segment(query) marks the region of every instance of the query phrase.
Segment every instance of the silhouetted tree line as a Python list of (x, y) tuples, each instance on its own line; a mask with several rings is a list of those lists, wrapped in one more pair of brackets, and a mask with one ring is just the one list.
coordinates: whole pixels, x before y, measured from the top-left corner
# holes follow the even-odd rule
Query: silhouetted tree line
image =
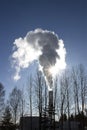
[(81, 111), (81, 112), (76, 115), (71, 114), (69, 118), (68, 118), (66, 114), (64, 114), (60, 117), (59, 121), (61, 124), (62, 120), (64, 122), (68, 121), (73, 122), (78, 122), (79, 124), (79, 130), (84, 130), (84, 126), (87, 126), (87, 117), (84, 113), (84, 112)]
[(17, 87), (15, 87), (9, 95), (9, 100), (5, 103), (4, 104), (5, 94), (4, 86), (0, 83), (0, 110), (1, 108), (0, 115), (0, 130), (16, 130), (14, 129), (18, 128), (18, 124), (17, 124), (19, 120), (20, 115), (19, 117), (19, 115), (22, 97), (22, 93), (21, 90), (17, 89)]
[[(19, 128), (19, 125), (20, 117), (22, 117), (28, 114), (31, 118), (31, 130), (32, 130), (32, 117), (33, 115), (37, 115), (40, 117), (39, 124), (39, 130), (41, 130), (41, 128), (43, 125), (45, 129), (46, 128), (45, 125), (46, 124), (45, 120), (48, 115), (48, 104), (49, 106), (48, 97), (48, 90), (47, 85), (44, 78), (43, 74), (39, 71), (37, 69), (37, 74), (33, 76), (33, 74), (29, 76), (26, 86), (27, 89), (20, 90), (19, 88), (15, 87), (9, 95), (8, 101), (5, 103), (4, 104), (5, 95), (5, 91), (4, 87), (1, 82), (0, 85), (0, 130), (14, 130), (17, 128)], [(69, 127), (71, 127), (70, 124), (71, 121), (79, 122), (80, 124), (80, 129), (83, 130), (84, 130), (84, 127), (87, 126), (87, 117), (86, 113), (87, 107), (87, 75), (86, 70), (83, 65), (79, 65), (79, 66), (74, 67), (70, 70), (66, 70), (61, 76), (57, 76), (54, 80), (53, 86), (54, 85), (53, 89), (54, 95), (54, 99), (53, 104), (54, 102), (55, 116), (55, 120), (62, 124), (61, 130), (63, 130), (63, 123), (66, 121), (70, 122), (69, 123)]]

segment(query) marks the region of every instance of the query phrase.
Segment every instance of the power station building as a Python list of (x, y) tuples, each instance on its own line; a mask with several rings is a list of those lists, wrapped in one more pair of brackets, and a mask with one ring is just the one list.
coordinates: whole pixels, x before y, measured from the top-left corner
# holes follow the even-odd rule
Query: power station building
[[(46, 111), (47, 114), (46, 117), (42, 116), (42, 117), (35, 116), (29, 117), (30, 116), (25, 117), (21, 117), (20, 122), (20, 130), (61, 130), (61, 125), (63, 125), (63, 130), (70, 130), (69, 128), (68, 121), (63, 122), (63, 124), (59, 123), (56, 121), (55, 120), (55, 110), (53, 100), (53, 91), (49, 91), (49, 103), (48, 107)], [(80, 130), (79, 127), (79, 123), (77, 122), (72, 121), (71, 123), (70, 121), (71, 130)]]
[[(44, 127), (43, 123), (41, 129), (39, 129), (39, 117), (23, 117), (22, 119), (21, 117), (20, 124), (20, 130), (61, 130), (61, 124), (57, 122), (55, 122), (55, 128), (53, 128), (49, 129), (51, 128), (47, 126)], [(81, 130), (80, 127), (80, 126), (79, 122), (72, 121), (70, 122), (71, 130)], [(63, 130), (70, 130), (68, 125), (68, 121), (64, 122), (63, 123)]]
[(39, 130), (41, 127), (41, 130), (45, 130), (43, 129), (48, 130), (54, 130), (55, 124), (58, 124), (56, 123), (55, 122), (55, 112), (53, 104), (53, 91), (49, 91), (49, 104), (47, 109), (45, 110), (47, 114), (44, 118), (43, 114), (41, 118), (39, 117), (22, 117), (20, 121), (20, 129), (23, 130), (30, 130), (28, 129), (33, 130)]

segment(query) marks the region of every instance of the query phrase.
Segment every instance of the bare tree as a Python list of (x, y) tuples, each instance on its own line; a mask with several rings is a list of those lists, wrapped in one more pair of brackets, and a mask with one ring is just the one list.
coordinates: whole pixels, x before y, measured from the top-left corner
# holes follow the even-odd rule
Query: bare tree
[(0, 83), (0, 116), (1, 118), (3, 108), (4, 106), (4, 100), (5, 94), (4, 85), (3, 87), (2, 83)]
[(34, 86), (36, 95), (36, 99), (35, 99), (37, 103), (36, 105), (38, 109), (36, 110), (38, 110), (39, 120), (39, 130), (41, 130), (42, 123), (41, 125), (42, 121), (42, 118), (44, 107), (46, 111), (47, 99), (47, 94), (46, 83), (44, 78), (42, 72), (37, 70), (37, 72), (34, 82)]
[(79, 87), (78, 83), (79, 85), (78, 80), (78, 69), (74, 67), (72, 69), (72, 79), (73, 93), (74, 100), (75, 108), (75, 115), (80, 112), (79, 103), (79, 91), (80, 91)]
[(32, 116), (33, 102), (33, 89), (32, 91), (33, 87), (32, 83), (33, 85), (33, 80), (32, 75), (30, 75), (28, 81), (27, 89), (29, 100), (28, 105), (29, 103), (29, 112), (31, 120), (30, 121), (30, 129), (32, 130)]
[(3, 118), (2, 123), (4, 126), (10, 126), (12, 123), (12, 117), (11, 113), (10, 108), (11, 107), (7, 106), (6, 105), (5, 110), (3, 114)]
[(81, 102), (82, 110), (84, 113), (85, 107), (86, 93), (87, 89), (87, 77), (85, 73), (85, 69), (83, 65), (82, 64), (78, 66), (79, 72), (79, 86), (80, 90)]
[(15, 87), (10, 94), (9, 101), (13, 115), (13, 119), (16, 126), (17, 121), (18, 117), (17, 119), (19, 112), (19, 110), (18, 112), (20, 104), (22, 95), (21, 90), (17, 89), (17, 87)]
[(82, 65), (78, 65), (78, 66), (73, 68), (72, 71), (72, 81), (74, 96), (75, 110), (75, 116), (77, 112), (78, 114), (80, 111), (80, 105), (83, 112), (85, 108), (86, 97), (87, 87), (87, 78), (84, 66), (81, 64)]
[(23, 118), (25, 111), (25, 97), (24, 88), (23, 90), (22, 88), (21, 93), (20, 105), (19, 109), (20, 107), (20, 114)]
[(37, 78), (36, 82), (37, 86), (37, 91), (36, 89), (37, 93), (37, 99), (38, 103), (39, 117), (39, 130), (41, 130), (41, 126), (42, 114), (42, 79), (41, 72), (39, 70), (37, 73)]
[(63, 115), (65, 114), (66, 110), (66, 94), (67, 90), (66, 92), (67, 88), (65, 86), (65, 79), (64, 75), (63, 75), (60, 81), (60, 114), (62, 118), (61, 123), (62, 123), (61, 128), (61, 130), (63, 130)]
[[(56, 115), (55, 113), (55, 115), (57, 120), (61, 119), (60, 118), (61, 113), (60, 115), (61, 112), (60, 109), (61, 111), (61, 93), (60, 95), (61, 88), (61, 84), (62, 84), (58, 76), (57, 75), (54, 81), (54, 90), (53, 88), (54, 94), (54, 107)], [(62, 80), (62, 79), (61, 78), (61, 80)]]
[(43, 81), (44, 83), (44, 98), (43, 99), (44, 103), (43, 107), (44, 105), (43, 110), (43, 118), (44, 116), (43, 125), (43, 129), (46, 129), (47, 125), (47, 113), (48, 115), (47, 110), (47, 86), (45, 81)]
[(70, 107), (72, 104), (70, 106), (70, 102), (72, 102), (71, 96), (72, 98), (71, 94), (72, 96), (71, 91), (71, 81), (70, 83), (71, 79), (70, 74), (68, 70), (65, 74), (65, 82), (66, 94), (66, 98), (67, 110), (68, 120), (68, 124), (69, 130), (71, 130), (70, 119)]

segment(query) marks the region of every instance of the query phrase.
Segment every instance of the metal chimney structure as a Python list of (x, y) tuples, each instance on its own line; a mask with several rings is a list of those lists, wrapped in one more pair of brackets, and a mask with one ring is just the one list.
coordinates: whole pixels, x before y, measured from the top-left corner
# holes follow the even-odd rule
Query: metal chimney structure
[(53, 105), (53, 91), (51, 91), (53, 90), (49, 91), (49, 115), (52, 115)]
[(49, 91), (49, 111), (48, 109), (49, 113), (48, 111), (49, 115), (49, 129), (52, 130), (53, 130), (55, 122), (55, 108), (54, 110), (55, 106), (54, 108), (53, 97), (53, 91), (51, 91), (53, 90)]

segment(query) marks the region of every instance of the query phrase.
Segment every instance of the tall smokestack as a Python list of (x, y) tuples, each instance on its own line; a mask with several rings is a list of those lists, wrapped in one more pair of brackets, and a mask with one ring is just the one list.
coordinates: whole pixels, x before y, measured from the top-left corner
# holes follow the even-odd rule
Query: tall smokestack
[(49, 108), (51, 109), (53, 106), (53, 91), (51, 91), (53, 90), (49, 91)]
[(53, 90), (49, 91), (49, 118), (52, 119), (53, 109), (53, 91), (51, 91)]

